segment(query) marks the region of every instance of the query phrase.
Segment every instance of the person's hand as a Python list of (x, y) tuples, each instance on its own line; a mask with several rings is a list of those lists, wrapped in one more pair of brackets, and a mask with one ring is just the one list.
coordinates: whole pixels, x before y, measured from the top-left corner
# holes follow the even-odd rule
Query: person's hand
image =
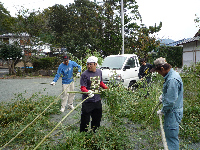
[(51, 82), (50, 86), (51, 84), (52, 86), (55, 85), (55, 82)]
[(95, 93), (91, 90), (89, 90), (88, 92), (88, 96), (91, 98), (95, 95), (92, 93)]
[(80, 78), (80, 73), (78, 72), (76, 76), (78, 78)]
[(163, 103), (162, 102), (162, 93), (159, 98), (159, 102)]
[(163, 112), (160, 110), (158, 110), (157, 113), (157, 115), (163, 115)]

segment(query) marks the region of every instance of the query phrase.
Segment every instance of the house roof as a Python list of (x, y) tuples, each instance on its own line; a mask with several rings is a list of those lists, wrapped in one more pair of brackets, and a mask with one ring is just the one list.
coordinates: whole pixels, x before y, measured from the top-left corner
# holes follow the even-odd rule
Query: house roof
[(21, 37), (19, 36), (25, 37), (29, 37), (29, 34), (27, 33), (23, 33), (17, 34), (10, 33), (1, 35), (0, 34), (0, 38), (4, 38), (15, 37)]
[(200, 36), (196, 36), (198, 37), (194, 37), (183, 41), (177, 44), (178, 45), (182, 45), (186, 43), (191, 43), (192, 42), (199, 41), (200, 40)]
[(194, 37), (186, 40), (184, 40), (181, 42), (177, 44), (177, 46), (182, 45), (186, 43), (191, 43), (192, 42), (199, 41), (200, 39), (200, 28), (197, 33), (196, 33)]

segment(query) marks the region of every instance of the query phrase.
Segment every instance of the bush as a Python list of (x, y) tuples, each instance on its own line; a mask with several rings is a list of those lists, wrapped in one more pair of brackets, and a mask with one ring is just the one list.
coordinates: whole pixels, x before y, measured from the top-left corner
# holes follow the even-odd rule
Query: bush
[(164, 46), (159, 46), (156, 51), (157, 51), (157, 53), (154, 59), (155, 60), (157, 58), (162, 57), (166, 58), (166, 61), (171, 65), (173, 66), (171, 67), (177, 67), (181, 68), (182, 67), (182, 63), (183, 49), (182, 47), (178, 47)]
[(32, 62), (34, 71), (43, 70), (56, 70), (56, 69), (59, 65), (61, 63), (60, 59), (56, 57), (52, 57), (38, 58), (33, 57), (31, 61)]

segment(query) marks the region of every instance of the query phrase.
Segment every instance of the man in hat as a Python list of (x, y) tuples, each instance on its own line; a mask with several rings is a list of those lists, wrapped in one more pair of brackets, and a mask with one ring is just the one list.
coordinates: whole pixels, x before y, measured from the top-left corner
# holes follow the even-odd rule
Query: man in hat
[(80, 132), (87, 132), (87, 130), (90, 120), (90, 116), (92, 117), (91, 126), (92, 129), (95, 133), (95, 131), (100, 125), (100, 123), (102, 115), (102, 109), (101, 98), (99, 94), (92, 94), (95, 92), (99, 92), (101, 86), (103, 89), (107, 89), (108, 88), (102, 81), (102, 74), (101, 70), (96, 68), (97, 66), (98, 58), (94, 56), (92, 56), (87, 59), (87, 70), (82, 73), (80, 81), (81, 87), (81, 91), (84, 92), (89, 92), (89, 94), (83, 94), (82, 96), (82, 100), (86, 99), (89, 95), (89, 98), (84, 102), (82, 104), (81, 122), (80, 127)]
[(178, 72), (174, 71), (170, 64), (166, 62), (165, 58), (160, 57), (154, 61), (154, 66), (152, 70), (150, 71), (152, 72), (156, 71), (157, 72), (164, 77), (165, 81), (163, 85), (163, 88), (162, 92), (163, 92), (159, 99), (162, 103), (163, 105), (162, 109), (157, 111), (158, 116), (159, 115), (163, 115), (164, 113), (164, 127), (165, 135), (167, 143), (169, 150), (178, 150), (179, 148), (179, 140), (178, 136), (179, 130), (179, 125), (183, 116), (183, 83), (181, 78)]
[(59, 66), (57, 72), (53, 81), (52, 83), (51, 81), (51, 85), (55, 85), (55, 84), (61, 75), (62, 75), (62, 90), (64, 91), (62, 96), (61, 109), (61, 110), (59, 111), (64, 112), (66, 106), (68, 103), (68, 107), (71, 109), (74, 109), (73, 104), (73, 100), (75, 96), (75, 94), (73, 93), (66, 93), (69, 91), (74, 91), (74, 86), (73, 73), (73, 69), (74, 67), (78, 67), (78, 71), (77, 76), (78, 77), (80, 76), (81, 68), (82, 67), (75, 62), (68, 59), (70, 58), (66, 55), (64, 56), (63, 57), (63, 61)]

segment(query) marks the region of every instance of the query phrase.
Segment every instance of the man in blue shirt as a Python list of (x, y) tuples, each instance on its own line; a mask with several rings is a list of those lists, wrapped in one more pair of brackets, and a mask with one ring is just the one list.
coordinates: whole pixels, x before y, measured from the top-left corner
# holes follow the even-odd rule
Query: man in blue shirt
[(178, 136), (179, 130), (179, 125), (183, 116), (183, 83), (181, 78), (178, 72), (174, 71), (170, 64), (166, 62), (165, 58), (160, 57), (154, 61), (154, 68), (150, 71), (152, 72), (156, 71), (157, 72), (164, 77), (165, 81), (163, 85), (163, 92), (159, 99), (162, 103), (163, 105), (162, 109), (157, 111), (158, 116), (159, 115), (163, 115), (164, 113), (164, 127), (165, 135), (168, 147), (169, 150), (179, 150), (179, 140)]
[(65, 108), (68, 102), (68, 107), (72, 109), (74, 109), (73, 104), (73, 100), (75, 96), (74, 92), (69, 94), (68, 91), (73, 91), (74, 89), (73, 71), (74, 66), (75, 67), (78, 67), (78, 71), (77, 78), (78, 76), (80, 77), (81, 68), (82, 67), (75, 62), (68, 59), (70, 58), (66, 55), (64, 56), (63, 57), (63, 61), (59, 66), (57, 72), (53, 81), (51, 84), (51, 85), (55, 85), (55, 84), (61, 75), (62, 75), (62, 90), (64, 91), (62, 96), (61, 109), (61, 110), (59, 111), (64, 112)]

